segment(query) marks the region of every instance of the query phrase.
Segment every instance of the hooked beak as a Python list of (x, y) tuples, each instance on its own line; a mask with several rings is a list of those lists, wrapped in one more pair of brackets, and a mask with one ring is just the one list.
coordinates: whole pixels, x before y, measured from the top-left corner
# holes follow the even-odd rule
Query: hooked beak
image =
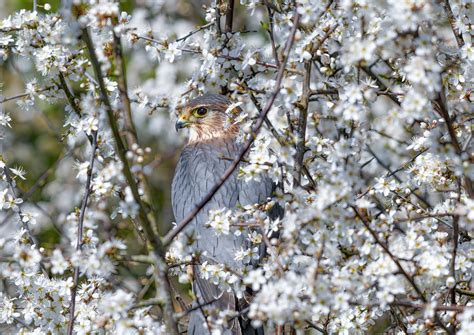
[(190, 122), (186, 120), (180, 119), (178, 119), (175, 124), (175, 128), (178, 133), (179, 129), (185, 128), (189, 126)]

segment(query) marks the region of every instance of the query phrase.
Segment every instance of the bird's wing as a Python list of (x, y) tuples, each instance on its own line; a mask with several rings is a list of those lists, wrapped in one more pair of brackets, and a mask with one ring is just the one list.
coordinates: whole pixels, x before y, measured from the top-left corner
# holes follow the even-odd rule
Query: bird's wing
[(275, 184), (273, 182), (269, 177), (265, 176), (260, 176), (259, 180), (253, 179), (247, 181), (243, 179), (239, 179), (239, 201), (240, 205), (244, 206), (253, 204), (257, 204), (266, 202), (269, 197), (271, 197), (275, 188)]
[[(189, 145), (183, 150), (175, 172), (172, 188), (172, 203), (176, 221), (179, 222), (194, 209), (195, 205), (202, 200), (225, 172), (230, 165), (232, 160), (240, 150), (233, 140), (215, 143), (201, 143)], [(273, 184), (268, 178), (264, 183), (254, 182), (243, 183), (237, 176), (237, 169), (213, 197), (198, 214), (188, 226), (187, 231), (193, 230), (199, 237), (195, 247), (199, 252), (206, 252), (211, 263), (220, 262), (236, 270), (242, 268), (243, 264), (235, 260), (235, 252), (244, 246), (244, 236), (235, 236), (231, 233), (217, 236), (214, 230), (206, 227), (209, 210), (227, 208), (232, 209), (239, 203), (243, 205), (264, 201), (272, 194)], [(214, 308), (219, 311), (227, 309), (237, 310), (237, 301), (234, 293), (226, 291), (200, 276), (198, 267), (194, 268), (194, 291), (199, 300), (199, 304), (206, 304), (211, 303), (209, 307)], [(203, 327), (204, 320), (201, 309), (192, 312), (188, 330), (197, 334), (208, 334)], [(240, 321), (236, 318), (228, 324), (232, 334), (242, 334)]]
[[(184, 149), (175, 172), (172, 189), (172, 199), (175, 218), (177, 222), (185, 218), (208, 193), (226, 171), (231, 162), (222, 157), (234, 157), (236, 149), (234, 142), (222, 142), (215, 143), (202, 143), (189, 145)], [(225, 208), (232, 209), (236, 206), (238, 199), (238, 183), (236, 171), (215, 194), (212, 198), (187, 226), (186, 233), (190, 235), (192, 233), (199, 238), (193, 247), (198, 252), (207, 254), (213, 260), (238, 269), (243, 265), (235, 260), (235, 253), (243, 244), (243, 236), (237, 237), (231, 233), (217, 235), (215, 230), (205, 226), (208, 221), (208, 214), (210, 210), (216, 210)]]
[(178, 163), (176, 167), (171, 190), (171, 197), (173, 212), (177, 223), (181, 222), (189, 211), (188, 208), (188, 202), (189, 204), (191, 199), (186, 195), (185, 191), (187, 191), (189, 187), (190, 181), (188, 177), (189, 163), (190, 158), (192, 154), (190, 148), (186, 147), (181, 154)]

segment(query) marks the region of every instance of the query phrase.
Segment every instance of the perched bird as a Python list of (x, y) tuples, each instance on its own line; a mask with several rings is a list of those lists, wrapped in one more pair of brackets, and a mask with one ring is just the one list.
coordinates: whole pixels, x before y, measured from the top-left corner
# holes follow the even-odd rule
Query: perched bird
[[(231, 105), (231, 101), (225, 96), (212, 94), (199, 96), (177, 111), (176, 129), (189, 128), (189, 140), (180, 157), (175, 173), (172, 185), (172, 204), (176, 222), (183, 220), (206, 195), (224, 173), (241, 150), (237, 141), (238, 125), (228, 125), (226, 112)], [(272, 195), (274, 185), (270, 178), (262, 178), (259, 182), (255, 181), (247, 182), (237, 177), (238, 169), (236, 169), (214, 196), (187, 226), (187, 232), (198, 236), (194, 250), (204, 254), (200, 259), (209, 263), (223, 263), (236, 270), (242, 269), (243, 263), (235, 260), (235, 252), (245, 247), (245, 237), (232, 234), (222, 234), (217, 236), (215, 232), (207, 227), (209, 210), (226, 208), (231, 209), (239, 205), (245, 205), (265, 202)], [(232, 292), (226, 291), (199, 276), (199, 267), (193, 266), (193, 290), (199, 304), (219, 311), (226, 310), (240, 311), (241, 303)], [(230, 321), (224, 334), (263, 334), (263, 328), (254, 329), (246, 318), (237, 317)], [(189, 335), (201, 335), (210, 334), (202, 309), (197, 308), (191, 313), (188, 329)], [(237, 115), (243, 111), (236, 106), (232, 114)]]

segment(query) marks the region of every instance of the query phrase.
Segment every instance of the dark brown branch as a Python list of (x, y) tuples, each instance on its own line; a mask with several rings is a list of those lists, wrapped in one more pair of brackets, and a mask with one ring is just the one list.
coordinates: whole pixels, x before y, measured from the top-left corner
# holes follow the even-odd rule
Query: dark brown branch
[(302, 91), (302, 95), (300, 101), (298, 102), (299, 112), (299, 118), (297, 128), (296, 130), (298, 141), (296, 144), (296, 155), (295, 159), (296, 167), (296, 180), (301, 184), (301, 177), (303, 169), (304, 163), (304, 156), (306, 149), (306, 133), (308, 112), (309, 102), (309, 97), (311, 93), (310, 85), (311, 73), (311, 61), (306, 61), (304, 65), (305, 70), (304, 74)]
[(164, 237), (164, 244), (169, 245), (172, 241), (193, 219), (210, 200), (232, 174), (253, 143), (264, 122), (267, 115), (274, 103), (276, 98), (280, 92), (282, 80), (284, 76), (286, 64), (288, 60), (294, 40), (300, 16), (297, 12), (294, 18), (292, 31), (291, 31), (290, 36), (286, 43), (285, 50), (285, 57), (278, 72), (273, 93), (267, 102), (255, 124), (252, 129), (252, 136), (247, 140), (239, 154), (216, 184), (212, 187), (210, 191), (180, 223)]
[(126, 73), (126, 67), (123, 55), (123, 50), (120, 37), (115, 33), (113, 35), (114, 46), (114, 50), (116, 63), (116, 69), (117, 81), (121, 99), (124, 111), (123, 115), (128, 145), (130, 146), (134, 143), (137, 143), (137, 134), (135, 126), (133, 120), (130, 100), (128, 95), (128, 91)]
[(226, 33), (231, 32), (232, 32), (233, 20), (234, 4), (234, 0), (228, 0), (227, 3), (226, 11), (225, 16), (225, 28), (224, 28)]
[[(446, 124), (453, 148), (458, 156), (461, 156), (463, 152), (462, 148), (457, 138), (453, 123), (450, 117), (446, 100), (446, 99), (443, 87), (438, 95), (434, 106), (436, 111), (441, 115), (444, 120)], [(474, 190), (471, 179), (465, 174), (463, 177), (464, 187), (470, 199), (474, 199)]]
[(76, 99), (70, 90), (65, 79), (64, 75), (60, 71), (59, 74), (60, 85), (65, 94), (70, 105), (79, 118), (80, 117), (82, 116), (79, 106), (77, 103)]
[(447, 14), (449, 23), (451, 27), (458, 46), (460, 48), (464, 46), (464, 42), (461, 34), (456, 26), (456, 19), (453, 12), (449, 2), (449, 0), (443, 0), (441, 3)]

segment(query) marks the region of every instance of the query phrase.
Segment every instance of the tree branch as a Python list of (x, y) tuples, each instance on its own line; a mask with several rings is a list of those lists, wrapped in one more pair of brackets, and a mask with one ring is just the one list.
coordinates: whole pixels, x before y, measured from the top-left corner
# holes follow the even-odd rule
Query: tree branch
[[(89, 167), (87, 173), (87, 178), (78, 221), (77, 235), (76, 246), (76, 251), (80, 251), (82, 249), (83, 239), (83, 227), (88, 200), (91, 192), (91, 186), (92, 176), (95, 160), (96, 155), (95, 154), (98, 147), (98, 131), (94, 131), (92, 137), (93, 139), (91, 157), (89, 163)], [(73, 281), (73, 285), (71, 289), (71, 297), (69, 311), (69, 320), (67, 332), (68, 335), (72, 335), (73, 333), (75, 316), (74, 315), (75, 311), (76, 299), (79, 276), (79, 266), (74, 267)]]
[[(453, 148), (458, 156), (461, 156), (463, 152), (462, 148), (457, 138), (455, 130), (451, 119), (449, 113), (444, 92), (444, 88), (442, 87), (435, 102), (435, 109), (441, 116), (444, 120), (446, 124)], [(465, 173), (463, 177), (464, 183), (464, 187), (470, 199), (474, 199), (474, 190), (471, 179)]]
[(442, 0), (442, 2), (441, 3), (447, 14), (449, 23), (451, 27), (458, 46), (460, 48), (464, 46), (464, 42), (461, 34), (459, 31), (456, 26), (456, 19), (453, 13), (452, 9), (450, 5), (449, 0)]
[(226, 33), (230, 33), (232, 32), (233, 20), (234, 4), (234, 0), (228, 0), (227, 3), (226, 11), (225, 16), (225, 31)]
[(406, 272), (402, 266), (399, 261), (391, 252), (386, 244), (379, 239), (375, 231), (370, 227), (370, 223), (368, 222), (366, 217), (361, 213), (359, 211), (355, 206), (351, 206), (357, 217), (360, 219), (375, 241), (384, 251), (392, 260), (396, 265), (400, 272), (407, 280), (413, 288), (421, 300), (425, 303), (427, 303), (427, 300), (421, 290), (415, 282), (412, 276)]
[(311, 93), (310, 85), (311, 73), (311, 61), (305, 61), (304, 65), (305, 71), (303, 80), (302, 95), (300, 101), (298, 102), (299, 112), (299, 118), (298, 125), (296, 131), (298, 140), (296, 144), (296, 155), (295, 159), (296, 167), (296, 178), (299, 184), (301, 183), (301, 177), (303, 169), (304, 163), (304, 156), (306, 149), (306, 132), (308, 112), (309, 102), (309, 97)]
[(117, 123), (115, 119), (113, 110), (107, 94), (101, 69), (88, 29), (84, 28), (82, 32), (82, 38), (85, 42), (89, 51), (90, 59), (98, 82), (101, 99), (105, 106), (108, 119), (116, 145), (119, 158), (123, 166), (122, 172), (131, 190), (134, 199), (138, 206), (138, 215), (148, 241), (151, 244), (155, 261), (157, 274), (159, 281), (163, 286), (165, 299), (164, 304), (164, 318), (167, 329), (171, 334), (178, 334), (178, 330), (176, 321), (174, 317), (170, 284), (166, 275), (167, 271), (167, 267), (164, 260), (166, 251), (161, 239), (155, 235), (152, 225), (148, 217), (143, 203), (140, 196), (137, 185), (133, 177), (126, 155), (126, 149), (123, 141), (120, 135)]
[(136, 128), (133, 121), (132, 114), (130, 99), (129, 100), (128, 91), (126, 73), (126, 67), (125, 62), (123, 56), (123, 51), (120, 37), (114, 32), (113, 34), (114, 48), (115, 57), (116, 63), (116, 71), (117, 81), (124, 112), (123, 114), (125, 123), (125, 128), (127, 139), (128, 144), (130, 147), (133, 143), (137, 143), (137, 135)]

